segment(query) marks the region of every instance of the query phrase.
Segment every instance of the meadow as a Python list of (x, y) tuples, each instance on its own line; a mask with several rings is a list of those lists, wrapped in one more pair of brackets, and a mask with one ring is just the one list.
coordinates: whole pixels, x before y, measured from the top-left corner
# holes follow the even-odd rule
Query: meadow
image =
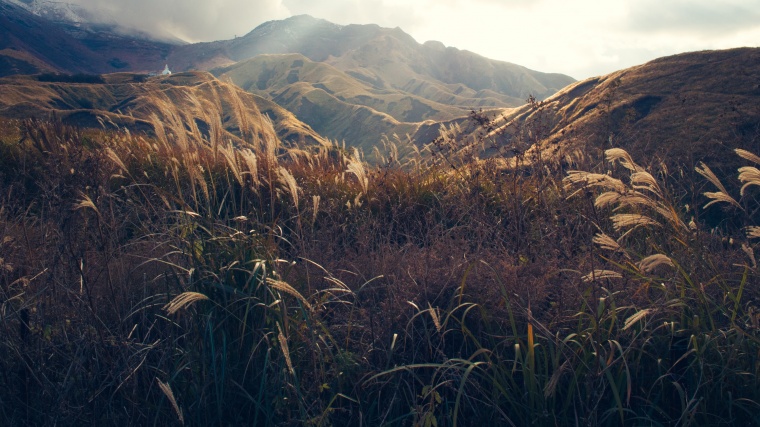
[(746, 165), (731, 176), (717, 177), (705, 163), (670, 169), (657, 159), (639, 160), (619, 147), (591, 148), (546, 159), (527, 151), (513, 156), (508, 164), (480, 158), (452, 130), (425, 148), (394, 137), (367, 162), (363, 153), (339, 143), (286, 148), (273, 132), (247, 134), (239, 116), (241, 139), (233, 145), (214, 124), (205, 134), (189, 125), (155, 123), (152, 135), (70, 127), (58, 121), (25, 120), (0, 122), (0, 418), (8, 425), (225, 425), (401, 426), (536, 425), (757, 425), (760, 406), (760, 321), (757, 261), (760, 158), (748, 151), (736, 150)]

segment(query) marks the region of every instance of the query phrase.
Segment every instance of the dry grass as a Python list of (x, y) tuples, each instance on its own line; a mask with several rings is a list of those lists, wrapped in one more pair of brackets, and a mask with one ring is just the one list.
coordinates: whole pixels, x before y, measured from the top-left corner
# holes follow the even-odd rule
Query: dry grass
[[(337, 144), (295, 150), (280, 145), (272, 128), (233, 145), (170, 120), (158, 120), (156, 138), (117, 132), (81, 132), (56, 123), (26, 122), (16, 129), (19, 138), (1, 139), (0, 280), (1, 417), (13, 424), (189, 424), (318, 425), (501, 424), (505, 425), (750, 424), (757, 409), (757, 316), (756, 223), (752, 223), (754, 180), (744, 179), (736, 228), (709, 229), (697, 219), (690, 228), (683, 219), (694, 211), (672, 196), (672, 176), (640, 166), (623, 150), (608, 152), (609, 165), (576, 162), (575, 171), (563, 175), (561, 165), (546, 159), (518, 170), (504, 170), (468, 154), (467, 147), (414, 149), (397, 140), (382, 165), (374, 166)], [(709, 182), (728, 195), (717, 176), (708, 174)], [(446, 135), (439, 144), (454, 144), (456, 135)], [(720, 208), (710, 198), (708, 211)]]

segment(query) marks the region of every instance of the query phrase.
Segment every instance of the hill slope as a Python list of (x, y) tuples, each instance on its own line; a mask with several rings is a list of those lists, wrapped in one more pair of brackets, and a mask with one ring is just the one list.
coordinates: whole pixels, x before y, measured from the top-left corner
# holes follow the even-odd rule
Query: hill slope
[(254, 135), (265, 137), (270, 131), (272, 124), (261, 116), (263, 112), (270, 118), (279, 137), (288, 143), (319, 144), (325, 142), (323, 138), (284, 109), (265, 99), (246, 93), (233, 85), (219, 81), (208, 73), (194, 72), (174, 74), (170, 76), (148, 78), (144, 76), (124, 73), (104, 75), (100, 82), (80, 83), (61, 81), (42, 81), (32, 76), (16, 76), (0, 79), (0, 116), (8, 118), (49, 117), (54, 116), (68, 123), (85, 127), (125, 127), (133, 131), (174, 133), (173, 140), (191, 139), (200, 140), (220, 139), (224, 142)]
[[(546, 154), (566, 153), (576, 149), (590, 151), (618, 147), (626, 149), (643, 163), (650, 161), (695, 164), (702, 160), (712, 166), (735, 160), (734, 147), (756, 150), (760, 141), (760, 48), (739, 48), (728, 50), (695, 52), (660, 58), (644, 64), (572, 84), (546, 100), (539, 107), (528, 105), (515, 109), (504, 109), (496, 122), (497, 128), (491, 136), (497, 139), (503, 153), (509, 152), (514, 145), (526, 142), (528, 129), (540, 143), (533, 150), (539, 147)], [(485, 155), (496, 155), (492, 149)]]
[[(520, 106), (530, 94), (542, 100), (573, 81), (569, 76), (536, 72), (514, 64), (492, 60), (434, 42), (420, 44), (400, 29), (382, 28), (376, 25), (355, 25), (341, 26), (307, 16), (297, 16), (285, 20), (269, 22), (261, 25), (245, 36), (231, 40), (180, 46), (172, 50), (167, 60), (175, 69), (210, 68), (214, 74), (226, 77), (245, 89), (278, 102), (327, 137), (347, 141), (350, 145), (369, 146), (377, 144), (384, 134), (406, 134), (428, 120), (440, 121), (465, 116), (470, 109)], [(337, 118), (349, 118), (353, 111), (360, 115), (361, 129), (354, 128), (355, 120), (345, 120), (339, 123)], [(325, 114), (311, 114), (317, 111), (332, 111), (336, 119), (325, 124)]]

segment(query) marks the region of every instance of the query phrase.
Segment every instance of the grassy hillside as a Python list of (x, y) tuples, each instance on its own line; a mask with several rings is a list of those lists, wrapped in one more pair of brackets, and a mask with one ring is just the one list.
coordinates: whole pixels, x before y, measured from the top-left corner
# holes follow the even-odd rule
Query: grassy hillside
[[(119, 131), (80, 130), (57, 122), (3, 121), (0, 130), (0, 330), (0, 417), (11, 425), (143, 425), (148, 424), (231, 425), (754, 425), (760, 401), (757, 242), (760, 232), (750, 213), (758, 210), (759, 158), (744, 150), (735, 153), (745, 168), (719, 180), (704, 168), (699, 182), (687, 182), (674, 170), (642, 166), (621, 149), (606, 150), (605, 157), (571, 157), (572, 164), (534, 160), (508, 171), (466, 155), (450, 133), (400, 164), (398, 152), (415, 152), (397, 141), (377, 167), (363, 163), (361, 152), (323, 145), (306, 150), (285, 147), (265, 128), (236, 144), (179, 144), (163, 136), (182, 132), (171, 128), (153, 138)], [(714, 230), (691, 216), (695, 210), (717, 211), (732, 219)], [(676, 189), (707, 187), (710, 206), (685, 206), (691, 195)], [(742, 194), (723, 191), (721, 180), (745, 183)]]
[[(489, 109), (521, 106), (530, 94), (542, 100), (573, 81), (571, 77), (555, 74), (540, 73), (514, 64), (487, 59), (473, 53), (443, 46), (433, 42), (421, 44), (399, 29), (388, 29), (373, 25), (357, 25), (341, 26), (307, 16), (297, 16), (285, 20), (265, 23), (243, 37), (234, 40), (177, 47), (168, 60), (181, 70), (212, 64), (222, 65), (211, 70), (215, 75), (227, 77), (246, 90), (276, 101), (328, 138), (346, 142), (359, 147), (369, 147), (379, 144), (383, 138), (414, 132), (428, 120), (443, 121), (464, 118), (471, 109)], [(313, 114), (313, 109), (307, 106), (319, 100), (316, 110), (339, 111), (342, 117), (358, 110), (362, 127), (355, 128), (352, 120), (325, 122), (325, 114)], [(386, 116), (391, 117), (402, 126), (390, 125)]]
[[(288, 143), (308, 145), (324, 143), (324, 139), (308, 126), (296, 119), (293, 114), (265, 99), (244, 92), (232, 84), (219, 81), (208, 73), (194, 72), (160, 77), (123, 73), (104, 75), (64, 75), (48, 74), (36, 76), (16, 76), (0, 79), (0, 117), (22, 119), (31, 117), (42, 118), (55, 117), (70, 125), (92, 128), (125, 128), (135, 132), (144, 132), (180, 143), (187, 140), (202, 141), (213, 144), (264, 134), (274, 125), (279, 138)], [(262, 111), (268, 116), (263, 118)]]
[(314, 62), (299, 54), (289, 55), (260, 55), (253, 59), (220, 69), (214, 70), (215, 74), (229, 78), (236, 84), (247, 91), (275, 98), (292, 85), (305, 86), (311, 89), (321, 89), (342, 101), (356, 105), (362, 105), (387, 114), (399, 121), (416, 122), (427, 120), (440, 120), (465, 114), (473, 106), (478, 106), (481, 100), (453, 97), (448, 104), (434, 102), (407, 92), (386, 87), (379, 87), (351, 76), (327, 64)]
[(687, 160), (693, 165), (702, 160), (728, 173), (738, 166), (733, 148), (755, 149), (760, 141), (760, 87), (757, 82), (760, 71), (760, 48), (741, 48), (730, 50), (695, 52), (660, 58), (651, 62), (570, 85), (545, 101), (506, 111), (496, 120), (494, 136), (500, 139), (500, 145), (507, 145), (520, 134), (522, 127), (541, 127), (541, 143), (535, 147), (552, 156), (563, 150), (588, 147), (622, 147), (640, 158), (679, 162)]

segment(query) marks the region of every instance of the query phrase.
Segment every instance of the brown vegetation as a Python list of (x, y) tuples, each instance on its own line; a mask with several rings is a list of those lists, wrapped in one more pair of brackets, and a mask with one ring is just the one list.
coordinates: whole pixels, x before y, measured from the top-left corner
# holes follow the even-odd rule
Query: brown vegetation
[(125, 129), (131, 132), (161, 135), (168, 130), (171, 142), (184, 139), (217, 139), (221, 142), (232, 141), (239, 143), (242, 138), (267, 133), (273, 125), (278, 136), (285, 144), (306, 146), (325, 143), (325, 139), (286, 110), (268, 100), (244, 92), (233, 84), (220, 81), (207, 73), (193, 72), (156, 77), (126, 73), (95, 75), (44, 74), (36, 76), (16, 76), (0, 79), (0, 117), (17, 119), (33, 118), (60, 120), (70, 125), (102, 129)]
[(747, 164), (741, 172), (742, 194), (732, 193), (704, 169), (712, 199), (731, 202), (708, 206), (734, 219), (712, 230), (689, 217), (702, 206), (684, 206), (687, 196), (674, 194), (671, 184), (682, 178), (664, 169), (644, 168), (622, 149), (606, 150), (607, 161), (589, 156), (564, 158), (565, 163), (526, 157), (520, 167), (507, 171), (492, 161), (478, 161), (452, 131), (421, 151), (396, 141), (377, 154), (378, 166), (367, 166), (360, 152), (329, 144), (300, 149), (284, 147), (268, 127), (234, 144), (196, 132), (185, 133), (185, 122), (166, 120), (154, 138), (120, 131), (85, 131), (53, 121), (3, 122), (0, 137), (0, 299), (0, 384), (0, 416), (11, 424), (368, 425), (705, 425), (750, 425), (758, 409), (758, 278), (755, 254), (757, 183), (751, 152), (738, 152)]

